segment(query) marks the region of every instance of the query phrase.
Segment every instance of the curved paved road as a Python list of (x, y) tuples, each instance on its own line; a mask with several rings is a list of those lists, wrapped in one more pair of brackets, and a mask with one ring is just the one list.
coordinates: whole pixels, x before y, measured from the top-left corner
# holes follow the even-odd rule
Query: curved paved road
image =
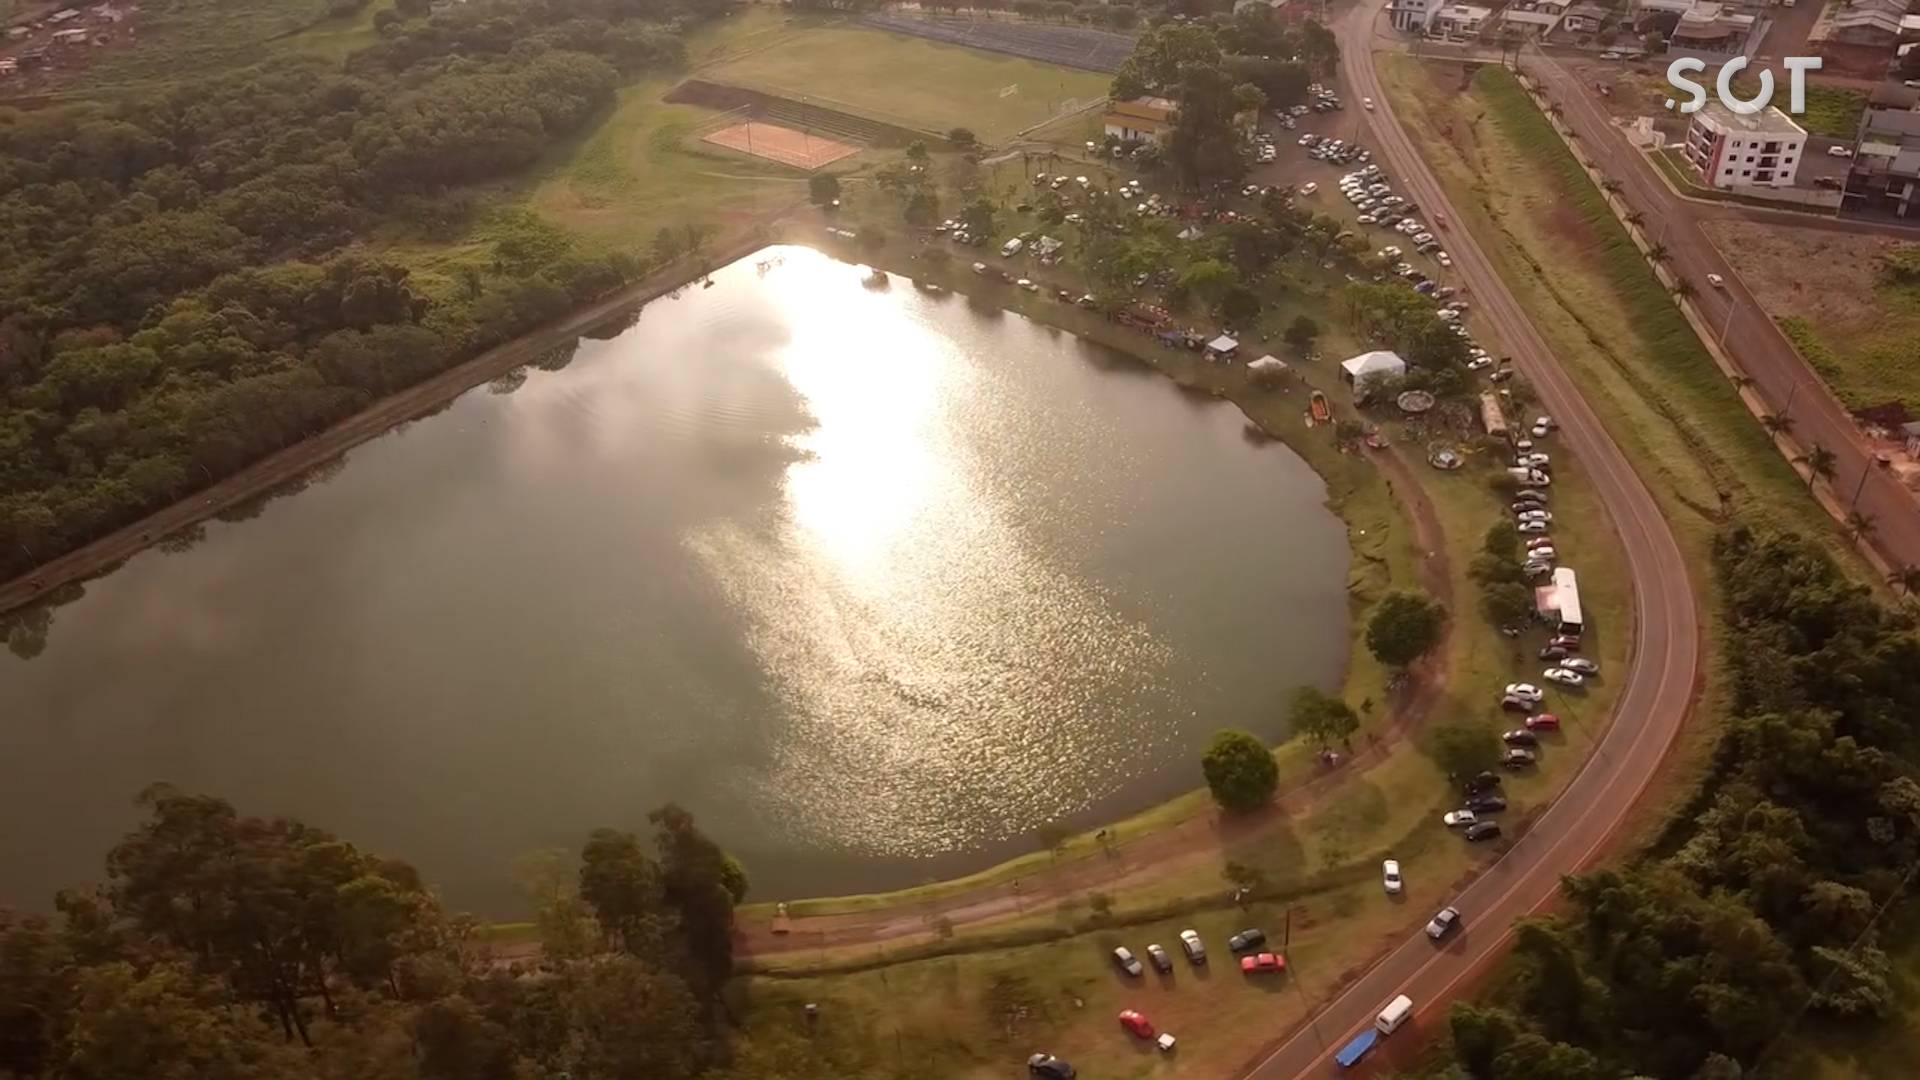
[[(1687, 714), (1699, 665), (1698, 627), (1687, 566), (1655, 501), (1473, 239), (1457, 225), (1447, 237), (1459, 277), (1472, 288), (1481, 327), (1499, 337), (1562, 427), (1561, 441), (1579, 456), (1623, 541), (1638, 621), (1635, 649), (1610, 728), (1556, 803), (1501, 857), (1455, 899), (1466, 927), (1440, 949), (1417, 931), (1349, 986), (1314, 1018), (1251, 1069), (1247, 1076), (1265, 1080), (1330, 1073), (1332, 1052), (1367, 1025), (1391, 997), (1404, 992), (1414, 1000), (1416, 1026), (1444, 1024), (1444, 1006), (1462, 981), (1506, 946), (1513, 921), (1539, 908), (1555, 896), (1561, 876), (1587, 865), (1649, 782)], [(1404, 193), (1431, 211), (1452, 213), (1444, 191), (1418, 155), (1382, 94), (1371, 51), (1380, 0), (1366, 0), (1337, 23), (1350, 99), (1374, 97), (1379, 110), (1369, 116), (1374, 154)], [(1387, 1038), (1374, 1056), (1390, 1053), (1394, 1040)]]

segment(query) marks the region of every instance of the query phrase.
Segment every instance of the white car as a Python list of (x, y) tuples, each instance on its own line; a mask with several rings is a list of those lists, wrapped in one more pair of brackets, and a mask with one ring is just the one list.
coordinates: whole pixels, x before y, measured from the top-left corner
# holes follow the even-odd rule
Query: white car
[(1374, 214), (1363, 214), (1356, 217), (1356, 222), (1362, 224), (1370, 225), (1378, 223), (1378, 219)]
[(1540, 415), (1535, 418), (1534, 423), (1535, 427), (1544, 427), (1551, 431), (1557, 427), (1557, 423), (1549, 415)]
[(1382, 867), (1383, 877), (1383, 887), (1388, 894), (1396, 895), (1402, 892), (1403, 887), (1400, 866), (1397, 860), (1389, 859), (1383, 861)]
[(1537, 703), (1544, 699), (1544, 691), (1535, 685), (1523, 683), (1507, 684), (1504, 694)]
[(1516, 515), (1516, 521), (1529, 521), (1552, 522), (1552, 515), (1549, 511), (1541, 509), (1522, 511)]
[(1450, 906), (1441, 910), (1426, 926), (1426, 933), (1432, 939), (1437, 941), (1443, 938), (1460, 923), (1460, 915), (1456, 908)]
[(1411, 219), (1406, 219), (1395, 226), (1396, 230), (1409, 236), (1422, 230), (1418, 222)]
[(1370, 97), (1363, 97), (1363, 108), (1368, 111), (1372, 111), (1375, 109), (1375, 105), (1373, 101)]
[(1448, 827), (1462, 827), (1474, 824), (1478, 820), (1473, 810), (1461, 809), (1448, 812), (1443, 815), (1443, 823)]
[(1394, 246), (1388, 246), (1380, 249), (1379, 255), (1384, 258), (1398, 260), (1403, 253), (1401, 248)]
[(1434, 255), (1441, 267), (1452, 267), (1453, 261), (1446, 251), (1442, 250)]
[(1826, 152), (1829, 156), (1839, 158), (1851, 158), (1853, 154), (1852, 148), (1842, 145), (1835, 145), (1829, 147)]
[(1564, 669), (1576, 672), (1585, 675), (1597, 675), (1600, 667), (1596, 661), (1582, 657), (1573, 657), (1562, 660), (1559, 666)]
[(1563, 667), (1547, 668), (1543, 673), (1543, 678), (1568, 686), (1580, 686), (1584, 681), (1584, 676), (1579, 672)]
[(1543, 452), (1526, 453), (1517, 459), (1517, 464), (1528, 467), (1542, 467), (1550, 465), (1550, 456)]
[(1549, 543), (1535, 547), (1531, 547), (1525, 552), (1529, 561), (1551, 561), (1557, 557), (1557, 550)]
[(1725, 280), (1721, 275), (1709, 273), (1706, 278), (1711, 286), (1718, 289), (1725, 289)]
[(1424, 232), (1413, 234), (1412, 239), (1415, 244), (1423, 244), (1431, 242), (1435, 239), (1431, 233)]
[(1191, 929), (1185, 929), (1180, 932), (1179, 937), (1182, 948), (1191, 964), (1198, 966), (1206, 963), (1206, 951), (1203, 943), (1197, 932)]
[(1551, 434), (1552, 429), (1546, 425), (1536, 424), (1531, 429), (1531, 433), (1534, 438), (1543, 438)]
[(1483, 355), (1470, 360), (1466, 366), (1469, 371), (1477, 371), (1482, 370), (1493, 365), (1495, 361), (1491, 357)]
[(1309, 182), (1298, 188), (1298, 193), (1303, 196), (1310, 196), (1316, 193), (1318, 189), (1317, 183), (1313, 182)]

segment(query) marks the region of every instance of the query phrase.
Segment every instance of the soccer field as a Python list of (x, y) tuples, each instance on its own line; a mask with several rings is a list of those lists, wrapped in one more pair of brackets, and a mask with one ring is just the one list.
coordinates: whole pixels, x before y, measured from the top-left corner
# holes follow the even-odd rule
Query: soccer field
[(703, 78), (790, 97), (905, 126), (939, 132), (965, 126), (985, 141), (1002, 140), (1075, 104), (1086, 105), (1106, 95), (1110, 80), (1104, 75), (915, 38), (859, 28), (819, 28), (799, 31), (771, 46), (699, 72)]

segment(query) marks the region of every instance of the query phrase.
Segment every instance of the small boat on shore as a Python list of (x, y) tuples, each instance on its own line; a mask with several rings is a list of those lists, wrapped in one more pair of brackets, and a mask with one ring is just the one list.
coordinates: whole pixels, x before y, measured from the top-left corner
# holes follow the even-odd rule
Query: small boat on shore
[(1328, 422), (1331, 416), (1330, 405), (1325, 395), (1320, 391), (1316, 390), (1311, 393), (1310, 404), (1310, 414), (1315, 424), (1322, 424)]

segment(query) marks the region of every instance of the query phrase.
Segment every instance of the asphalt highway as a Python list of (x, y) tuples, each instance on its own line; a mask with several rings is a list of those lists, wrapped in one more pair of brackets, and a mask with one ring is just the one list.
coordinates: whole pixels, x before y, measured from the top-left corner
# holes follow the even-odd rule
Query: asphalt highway
[[(1854, 421), (1750, 293), (1742, 278), (1702, 229), (1701, 222), (1717, 215), (1675, 195), (1644, 156), (1626, 142), (1624, 135), (1565, 65), (1536, 49), (1529, 49), (1521, 60), (1523, 72), (1540, 82), (1563, 111), (1563, 118), (1622, 188), (1619, 195), (1644, 217), (1642, 232), (1669, 250), (1668, 268), (1696, 288), (1695, 302), (1770, 412), (1792, 417), (1792, 439), (1805, 449), (1817, 442), (1835, 453), (1836, 464), (1831, 486), (1844, 511), (1856, 508), (1874, 519), (1871, 543), (1895, 566), (1920, 566), (1920, 502), (1878, 463)], [(1814, 227), (1783, 212), (1765, 218), (1788, 225)], [(1815, 219), (1819, 226), (1847, 229), (1844, 219)], [(1722, 276), (1725, 288), (1711, 287), (1707, 274)], [(1877, 231), (1863, 224), (1852, 231)]]
[[(1399, 191), (1425, 208), (1428, 220), (1443, 212), (1454, 225), (1443, 235), (1458, 277), (1473, 294), (1475, 330), (1495, 338), (1536, 388), (1543, 405), (1560, 423), (1559, 441), (1583, 463), (1622, 541), (1632, 585), (1634, 612), (1601, 613), (1600, 618), (1636, 618), (1635, 650), (1626, 670), (1608, 675), (1625, 680), (1606, 733), (1557, 801), (1502, 855), (1451, 902), (1462, 912), (1464, 929), (1438, 946), (1417, 929), (1245, 1074), (1263, 1080), (1333, 1073), (1332, 1053), (1367, 1025), (1394, 995), (1405, 993), (1414, 1001), (1416, 1029), (1444, 1024), (1447, 1004), (1467, 979), (1506, 948), (1514, 921), (1540, 908), (1555, 896), (1562, 876), (1588, 866), (1647, 786), (1687, 715), (1700, 665), (1697, 613), (1687, 565), (1659, 507), (1472, 237), (1394, 115), (1377, 79), (1372, 51), (1379, 0), (1365, 0), (1336, 23), (1350, 104), (1373, 97), (1368, 145)], [(1374, 1050), (1375, 1057), (1391, 1053), (1394, 1039), (1418, 1038), (1404, 1030)], [(1465, 688), (1493, 699), (1499, 687)]]

